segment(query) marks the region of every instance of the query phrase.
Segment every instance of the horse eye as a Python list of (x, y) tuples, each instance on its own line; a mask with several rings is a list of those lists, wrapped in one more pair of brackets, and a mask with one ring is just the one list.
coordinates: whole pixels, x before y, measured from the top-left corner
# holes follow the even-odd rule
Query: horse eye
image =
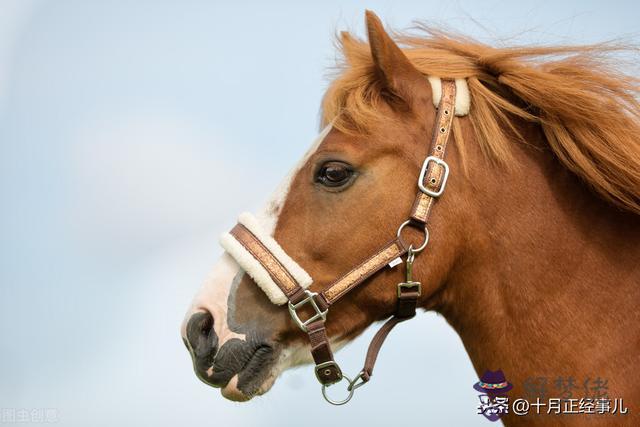
[(316, 182), (328, 187), (339, 187), (349, 183), (354, 173), (352, 167), (347, 163), (336, 161), (331, 161), (322, 165), (322, 166), (318, 171), (316, 175)]

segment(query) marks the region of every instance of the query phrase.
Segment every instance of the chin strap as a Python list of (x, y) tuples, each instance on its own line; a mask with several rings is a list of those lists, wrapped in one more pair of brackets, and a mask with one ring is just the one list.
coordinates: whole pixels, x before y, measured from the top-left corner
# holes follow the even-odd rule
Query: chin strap
[[(434, 202), (444, 193), (449, 173), (449, 167), (443, 159), (451, 130), (456, 100), (456, 83), (452, 80), (442, 80), (442, 90), (433, 131), (430, 151), (421, 168), (418, 183), (419, 192), (413, 205), (409, 220), (400, 225), (395, 238), (318, 293), (305, 289), (312, 283), (309, 275), (287, 255), (272, 237), (262, 232), (255, 220), (243, 213), (239, 222), (221, 241), (223, 246), (251, 276), (275, 304), (286, 304), (294, 322), (308, 335), (315, 364), (315, 374), (322, 387), (323, 396), (330, 403), (340, 405), (348, 402), (356, 389), (370, 380), (378, 354), (387, 336), (396, 325), (415, 316), (417, 305), (422, 292), (421, 283), (413, 280), (413, 265), (416, 255), (426, 248), (429, 238), (427, 224)], [(353, 380), (343, 374), (333, 355), (325, 327), (327, 313), (333, 304), (356, 287), (387, 266), (391, 268), (401, 263), (405, 254), (407, 255), (406, 266), (406, 281), (397, 284), (397, 304), (395, 313), (379, 330), (370, 343), (363, 368)], [(402, 238), (402, 231), (408, 225), (424, 232), (424, 242), (417, 248), (406, 244)], [(327, 387), (344, 379), (348, 381), (348, 395), (344, 400), (336, 401), (329, 398), (326, 393)], [(306, 311), (307, 315), (303, 320), (302, 311)]]

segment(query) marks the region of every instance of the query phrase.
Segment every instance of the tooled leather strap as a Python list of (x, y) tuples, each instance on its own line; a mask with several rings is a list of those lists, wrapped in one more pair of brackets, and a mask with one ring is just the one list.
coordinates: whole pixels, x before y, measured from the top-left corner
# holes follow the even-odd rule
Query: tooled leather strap
[(289, 300), (294, 299), (299, 299), (304, 291), (293, 276), (277, 257), (243, 224), (237, 223), (230, 232), (230, 233), (267, 271), (276, 285), (278, 286)]
[(416, 198), (412, 208), (411, 219), (422, 224), (426, 223), (434, 202), (443, 191), (448, 175), (448, 167), (443, 160), (451, 131), (455, 112), (456, 86), (454, 80), (442, 80), (442, 94), (438, 108), (429, 157), (423, 163), (422, 187)]
[(321, 299), (321, 303), (327, 308), (357, 286), (365, 281), (375, 273), (391, 263), (395, 259), (399, 258), (407, 252), (407, 249), (402, 241), (398, 237), (384, 246), (367, 259), (336, 280), (320, 293)]
[[(438, 108), (429, 157), (424, 161), (421, 173), (422, 185), (414, 203), (410, 218), (418, 224), (426, 225), (434, 202), (442, 194), (448, 175), (448, 166), (443, 160), (452, 127), (456, 95), (455, 80), (442, 80), (442, 95)], [(413, 286), (414, 282), (398, 287), (398, 299), (396, 312), (378, 331), (373, 338), (369, 346), (363, 367), (360, 373), (361, 384), (369, 381), (371, 376), (380, 350), (391, 330), (398, 324), (415, 316), (417, 306), (420, 295), (419, 285)]]

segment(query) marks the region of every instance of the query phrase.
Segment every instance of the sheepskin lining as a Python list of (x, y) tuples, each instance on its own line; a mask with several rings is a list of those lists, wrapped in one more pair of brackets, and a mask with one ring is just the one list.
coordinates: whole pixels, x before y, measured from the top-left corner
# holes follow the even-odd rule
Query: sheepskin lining
[[(220, 244), (238, 263), (250, 276), (266, 294), (271, 302), (277, 305), (282, 305), (289, 301), (287, 297), (274, 281), (269, 273), (255, 257), (239, 242), (229, 233), (224, 233), (220, 239)], [(246, 227), (281, 264), (290, 274), (302, 288), (306, 288), (311, 285), (312, 280), (309, 274), (287, 254), (275, 240), (263, 228), (255, 217), (249, 213), (243, 213), (238, 217), (238, 222)]]
[[(469, 113), (470, 105), (470, 95), (466, 79), (455, 79), (456, 88), (455, 111), (455, 116), (464, 116)], [(441, 79), (437, 77), (429, 76), (427, 77), (432, 89), (432, 98), (434, 106), (437, 107), (440, 102), (442, 94), (442, 88)]]

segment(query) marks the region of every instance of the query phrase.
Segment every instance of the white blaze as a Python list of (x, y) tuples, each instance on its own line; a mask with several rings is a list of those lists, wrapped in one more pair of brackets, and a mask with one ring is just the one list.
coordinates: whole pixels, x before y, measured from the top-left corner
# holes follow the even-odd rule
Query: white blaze
[[(219, 348), (231, 338), (245, 339), (245, 335), (234, 332), (230, 330), (227, 319), (229, 297), (233, 280), (241, 270), (235, 260), (225, 252), (213, 268), (211, 273), (196, 296), (182, 326), (182, 334), (186, 338), (186, 324), (193, 313), (204, 309), (212, 314), (214, 321), (214, 329), (219, 340)], [(273, 236), (277, 222), (291, 185), (292, 180), (317, 149), (331, 129), (331, 125), (327, 125), (321, 132), (305, 155), (279, 185), (257, 217), (265, 232)]]
[(333, 126), (329, 123), (321, 132), (317, 137), (307, 152), (294, 168), (286, 175), (285, 179), (281, 182), (272, 195), (257, 217), (261, 224), (264, 230), (268, 232), (272, 237), (275, 230), (276, 224), (289, 191), (293, 179), (310, 158), (317, 150), (319, 146)]

